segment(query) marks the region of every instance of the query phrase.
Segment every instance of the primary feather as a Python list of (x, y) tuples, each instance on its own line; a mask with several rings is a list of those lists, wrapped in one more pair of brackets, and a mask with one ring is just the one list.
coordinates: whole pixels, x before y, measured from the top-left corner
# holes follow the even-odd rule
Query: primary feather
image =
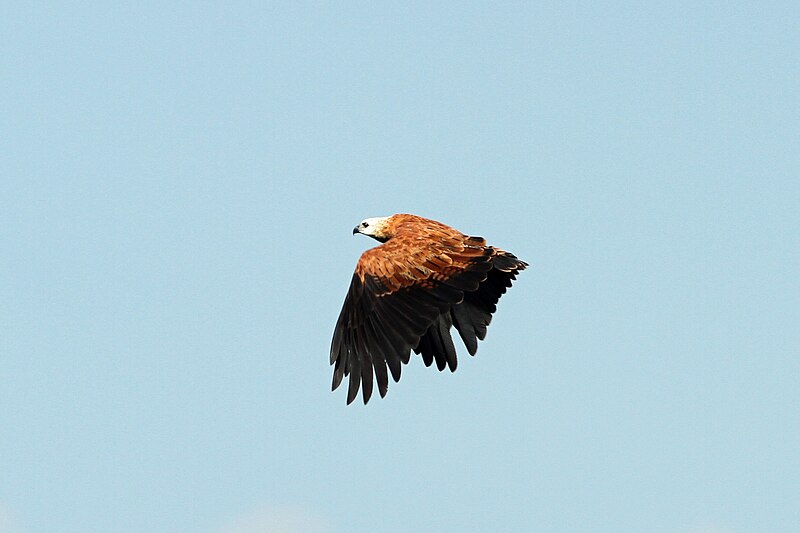
[(384, 243), (363, 253), (359, 260), (335, 329), (331, 347), (330, 362), (334, 366), (332, 388), (337, 389), (344, 377), (349, 376), (347, 403), (352, 403), (361, 388), (364, 404), (370, 400), (375, 380), (381, 398), (387, 393), (389, 373), (396, 383), (400, 379), (402, 364), (408, 363), (411, 351), (421, 355), (426, 366), (436, 363), (438, 369), (455, 371), (457, 364), (456, 350), (450, 334), (451, 327), (455, 327), (470, 354), (476, 354), (478, 340), (483, 340), (500, 296), (505, 293), (518, 273), (529, 265), (512, 254), (488, 245), (483, 238), (468, 236), (439, 222), (408, 214), (400, 214), (389, 217), (368, 218), (354, 228), (353, 233), (366, 234)]

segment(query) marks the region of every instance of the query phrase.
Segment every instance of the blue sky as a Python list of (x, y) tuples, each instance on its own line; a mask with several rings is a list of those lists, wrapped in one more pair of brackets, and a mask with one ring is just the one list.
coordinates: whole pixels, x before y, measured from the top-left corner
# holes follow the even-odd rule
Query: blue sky
[[(800, 251), (800, 70), (797, 3), (679, 3), (654, 7), (635, 3), (335, 3), (10, 3), (0, 8), (0, 129), (0, 532), (324, 532), (487, 531), (725, 533), (800, 531)], [(435, 218), (515, 253), (532, 265), (505, 297), (476, 358), (462, 353), (457, 373), (439, 373), (414, 358), (384, 400), (346, 407), (344, 390), (330, 393), (329, 340), (357, 258), (373, 241), (349, 233), (361, 218), (407, 212)]]

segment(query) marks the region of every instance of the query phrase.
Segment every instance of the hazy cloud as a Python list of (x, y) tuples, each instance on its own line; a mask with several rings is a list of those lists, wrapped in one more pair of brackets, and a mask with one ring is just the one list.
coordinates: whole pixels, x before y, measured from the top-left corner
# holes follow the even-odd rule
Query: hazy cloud
[(8, 506), (0, 503), (0, 533), (20, 533), (21, 529), (16, 518)]

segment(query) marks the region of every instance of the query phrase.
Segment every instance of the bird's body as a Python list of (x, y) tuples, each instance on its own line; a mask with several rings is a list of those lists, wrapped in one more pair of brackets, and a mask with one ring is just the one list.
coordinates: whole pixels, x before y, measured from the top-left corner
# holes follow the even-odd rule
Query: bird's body
[(361, 387), (365, 404), (371, 398), (374, 374), (381, 397), (385, 396), (388, 386), (388, 373), (396, 382), (400, 379), (401, 365), (409, 362), (411, 350), (421, 355), (427, 367), (435, 361), (440, 371), (447, 366), (453, 372), (457, 366), (456, 352), (449, 330), (455, 326), (469, 353), (475, 355), (478, 339), (483, 340), (500, 296), (510, 287), (518, 272), (528, 265), (509, 253), (487, 245), (483, 238), (468, 236), (442, 223), (413, 215), (399, 214), (394, 216), (365, 219), (352, 233), (363, 233), (383, 243), (364, 252), (359, 260), (335, 330), (329, 359), (334, 368), (332, 389), (336, 390), (344, 376), (349, 376), (347, 404), (352, 403)]

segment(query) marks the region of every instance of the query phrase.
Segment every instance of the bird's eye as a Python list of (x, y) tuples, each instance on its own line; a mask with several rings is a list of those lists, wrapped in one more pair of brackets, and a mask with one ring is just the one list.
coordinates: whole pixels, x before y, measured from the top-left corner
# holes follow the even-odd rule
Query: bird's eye
[(368, 225), (368, 223), (366, 222), (362, 222), (361, 225), (361, 227), (366, 228)]

